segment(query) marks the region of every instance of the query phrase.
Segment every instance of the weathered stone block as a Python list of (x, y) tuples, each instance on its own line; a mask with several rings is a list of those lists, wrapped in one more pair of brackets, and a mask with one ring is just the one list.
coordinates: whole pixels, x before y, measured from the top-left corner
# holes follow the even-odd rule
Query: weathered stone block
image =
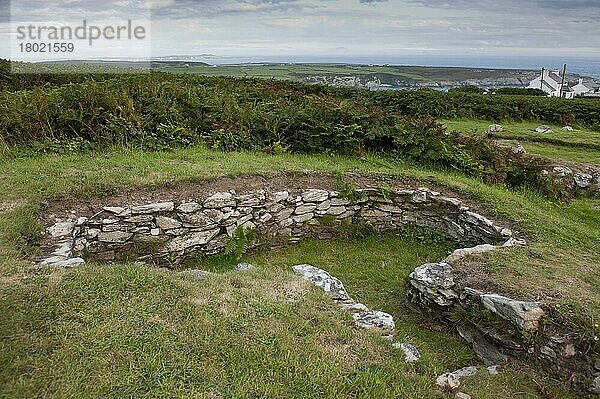
[(174, 202), (165, 202), (163, 203), (157, 203), (139, 206), (132, 207), (131, 210), (132, 214), (144, 214), (164, 212), (169, 212), (174, 210)]

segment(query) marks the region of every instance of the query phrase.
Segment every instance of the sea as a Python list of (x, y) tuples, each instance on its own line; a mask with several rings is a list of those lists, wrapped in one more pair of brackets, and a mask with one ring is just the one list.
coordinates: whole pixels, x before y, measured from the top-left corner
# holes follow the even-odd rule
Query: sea
[(449, 67), (460, 67), (506, 69), (516, 69), (539, 70), (543, 67), (547, 69), (562, 69), (566, 63), (568, 73), (574, 73), (600, 79), (600, 58), (592, 58), (561, 56), (513, 56), (475, 56), (453, 55), (413, 55), (391, 56), (289, 56), (275, 55), (270, 56), (226, 57), (219, 57), (208, 61), (217, 64), (266, 63), (326, 63), (391, 65), (414, 66)]

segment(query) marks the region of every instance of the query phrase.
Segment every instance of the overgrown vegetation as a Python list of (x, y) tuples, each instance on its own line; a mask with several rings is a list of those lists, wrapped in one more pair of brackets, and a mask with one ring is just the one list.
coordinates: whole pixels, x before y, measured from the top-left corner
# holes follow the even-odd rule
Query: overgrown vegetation
[(417, 90), (419, 91), (373, 92), (371, 96), (373, 104), (387, 110), (391, 110), (413, 116), (422, 116), (426, 115), (438, 118), (463, 118), (489, 120), (497, 122), (505, 120), (525, 121), (538, 120), (560, 125), (575, 124), (587, 126), (600, 132), (600, 101), (591, 101), (583, 99), (565, 100), (566, 99), (513, 95), (485, 95), (461, 92), (445, 93), (432, 90)]
[[(137, 76), (124, 76), (99, 82), (92, 80), (64, 87), (0, 93), (0, 135), (5, 148), (16, 147), (16, 153), (25, 156), (30, 152), (68, 153), (94, 148), (126, 147), (147, 150), (164, 150), (201, 144), (209, 148), (225, 151), (253, 150), (274, 153), (330, 153), (361, 156), (368, 152), (380, 153), (423, 165), (460, 171), (470, 176), (480, 177), (491, 183), (505, 183), (513, 187), (530, 186), (555, 197), (558, 192), (540, 173), (545, 161), (523, 159), (481, 137), (447, 131), (433, 119), (411, 109), (395, 108), (390, 105), (380, 108), (384, 95), (281, 82), (219, 78), (204, 78), (163, 74)], [(447, 100), (411, 98), (410, 102), (427, 108), (433, 100), (444, 105)], [(414, 96), (413, 91), (393, 96)], [(417, 95), (430, 96), (427, 90)], [(516, 169), (522, 170), (517, 176), (513, 175)]]

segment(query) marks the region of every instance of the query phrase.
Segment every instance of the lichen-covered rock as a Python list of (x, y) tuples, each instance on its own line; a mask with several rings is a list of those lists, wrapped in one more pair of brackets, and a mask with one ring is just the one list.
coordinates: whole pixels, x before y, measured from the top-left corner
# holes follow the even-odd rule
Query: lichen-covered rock
[(545, 125), (539, 125), (535, 130), (535, 132), (539, 133), (543, 133), (547, 134), (552, 133), (552, 129), (549, 126)]
[(331, 295), (335, 300), (348, 300), (350, 299), (344, 287), (342, 282), (338, 279), (332, 276), (327, 272), (311, 265), (305, 264), (299, 265), (293, 267), (294, 272), (303, 278), (309, 281)]
[(488, 134), (496, 133), (500, 133), (503, 132), (503, 128), (501, 125), (497, 124), (493, 124), (489, 126), (488, 126), (487, 130), (486, 130)]
[(175, 238), (168, 243), (162, 250), (162, 252), (176, 252), (183, 251), (189, 248), (204, 245), (208, 243), (211, 239), (217, 236), (220, 230), (219, 228), (215, 229), (191, 233)]
[(568, 175), (573, 175), (573, 171), (571, 168), (564, 166), (555, 166), (553, 169), (553, 173), (561, 177), (564, 177)]
[(194, 270), (189, 270), (185, 272), (184, 273), (192, 276), (198, 279), (203, 279), (209, 276), (210, 276), (211, 273), (203, 270), (196, 269)]
[(540, 319), (544, 316), (544, 312), (536, 302), (518, 301), (498, 295), (490, 294), (481, 296), (482, 304), (489, 310), (506, 320), (509, 321), (518, 327), (527, 331), (533, 331), (538, 329)]
[(207, 208), (212, 209), (230, 207), (236, 207), (236, 201), (231, 193), (223, 192), (225, 193), (217, 193), (211, 196), (204, 201), (204, 207)]
[(324, 201), (328, 199), (329, 197), (329, 192), (324, 190), (315, 189), (311, 189), (302, 193), (301, 197), (304, 202), (319, 203)]
[(75, 222), (72, 220), (62, 221), (58, 222), (51, 226), (47, 228), (47, 232), (54, 238), (64, 237), (71, 236), (73, 232), (75, 226)]
[(415, 289), (428, 300), (435, 303), (440, 306), (449, 306), (453, 304), (458, 295), (453, 289), (455, 285), (452, 267), (448, 264), (443, 262), (437, 263), (426, 264), (418, 268), (416, 268), (414, 272), (410, 274), (409, 279), (411, 286)]
[(443, 391), (448, 392), (454, 391), (460, 387), (460, 379), (466, 377), (475, 375), (478, 371), (476, 367), (470, 366), (452, 372), (443, 374), (436, 378), (436, 382), (437, 386)]
[(515, 154), (519, 155), (520, 154), (527, 154), (527, 152), (526, 150), (521, 143), (519, 143), (514, 147), (512, 148), (512, 152)]
[(418, 361), (421, 357), (421, 355), (417, 348), (412, 345), (413, 344), (407, 343), (396, 343), (392, 345), (396, 349), (402, 350), (404, 353), (405, 357), (405, 361), (408, 363), (413, 363)]
[(240, 264), (236, 265), (235, 270), (237, 272), (248, 272), (254, 270), (256, 267), (254, 265), (247, 263), (238, 263)]
[(317, 206), (314, 204), (304, 204), (299, 206), (295, 209), (294, 214), (299, 215), (301, 215), (313, 212), (316, 208)]
[(133, 233), (119, 231), (103, 232), (98, 233), (98, 241), (111, 244), (122, 244), (126, 242), (133, 237)]
[(457, 326), (457, 330), (462, 338), (470, 344), (478, 358), (481, 361), (487, 366), (498, 365), (504, 364), (508, 361), (508, 357), (501, 352), (484, 337), (482, 333), (472, 326), (467, 324), (462, 324)]
[(495, 250), (497, 247), (493, 245), (489, 244), (483, 244), (471, 248), (467, 248), (459, 249), (455, 250), (452, 254), (445, 259), (445, 262), (452, 264), (469, 255), (481, 254)]
[(182, 226), (181, 222), (172, 218), (167, 217), (163, 216), (159, 216), (157, 217), (156, 218), (156, 223), (159, 228), (165, 230), (178, 229)]
[(583, 173), (575, 173), (573, 178), (576, 185), (581, 188), (587, 188), (591, 186), (593, 181), (593, 176), (589, 174)]
[(122, 207), (104, 207), (103, 209), (104, 211), (118, 215), (120, 215), (125, 213), (126, 209)]
[(45, 261), (41, 263), (44, 265), (66, 268), (72, 268), (80, 265), (85, 264), (85, 260), (81, 258), (69, 258), (67, 259), (59, 260), (55, 260)]
[(196, 212), (202, 209), (202, 205), (196, 202), (186, 202), (188, 203), (183, 203), (178, 206), (177, 209), (178, 212), (187, 213), (191, 213)]
[(155, 203), (151, 204), (132, 207), (131, 210), (132, 214), (144, 214), (164, 212), (169, 212), (174, 210), (174, 202), (165, 202), (163, 203)]
[(354, 320), (356, 321), (357, 325), (364, 328), (373, 329), (379, 330), (383, 335), (387, 335), (392, 336), (395, 332), (395, 323), (393, 317), (389, 314), (384, 312), (378, 311), (371, 310), (360, 313), (357, 313), (353, 315)]
[(595, 394), (600, 394), (600, 375), (596, 377), (595, 377), (590, 388), (590, 392), (594, 393)]
[(460, 380), (454, 374), (450, 373), (446, 373), (437, 377), (436, 381), (436, 385), (444, 392), (452, 392), (456, 390), (460, 387)]

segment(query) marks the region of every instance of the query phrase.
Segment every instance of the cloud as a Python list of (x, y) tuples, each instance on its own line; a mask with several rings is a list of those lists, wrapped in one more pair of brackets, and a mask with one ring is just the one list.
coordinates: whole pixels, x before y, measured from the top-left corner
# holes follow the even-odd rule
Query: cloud
[[(241, 54), (246, 51), (255, 53), (326, 54), (333, 52), (357, 55), (364, 54), (397, 54), (408, 51), (437, 51), (441, 54), (479, 54), (483, 52), (492, 54), (543, 53), (550, 55), (572, 54), (576, 52), (595, 55), (600, 53), (600, 4), (598, 0), (448, 0), (153, 0), (66, 0), (51, 2), (44, 0), (13, 0), (13, 20), (28, 18), (39, 21), (80, 22), (84, 18), (101, 18), (143, 19), (152, 17), (152, 40), (162, 52), (172, 54), (185, 52)], [(0, 13), (0, 35), (8, 21), (7, 13)], [(10, 3), (6, 0), (0, 0), (0, 11)]]

